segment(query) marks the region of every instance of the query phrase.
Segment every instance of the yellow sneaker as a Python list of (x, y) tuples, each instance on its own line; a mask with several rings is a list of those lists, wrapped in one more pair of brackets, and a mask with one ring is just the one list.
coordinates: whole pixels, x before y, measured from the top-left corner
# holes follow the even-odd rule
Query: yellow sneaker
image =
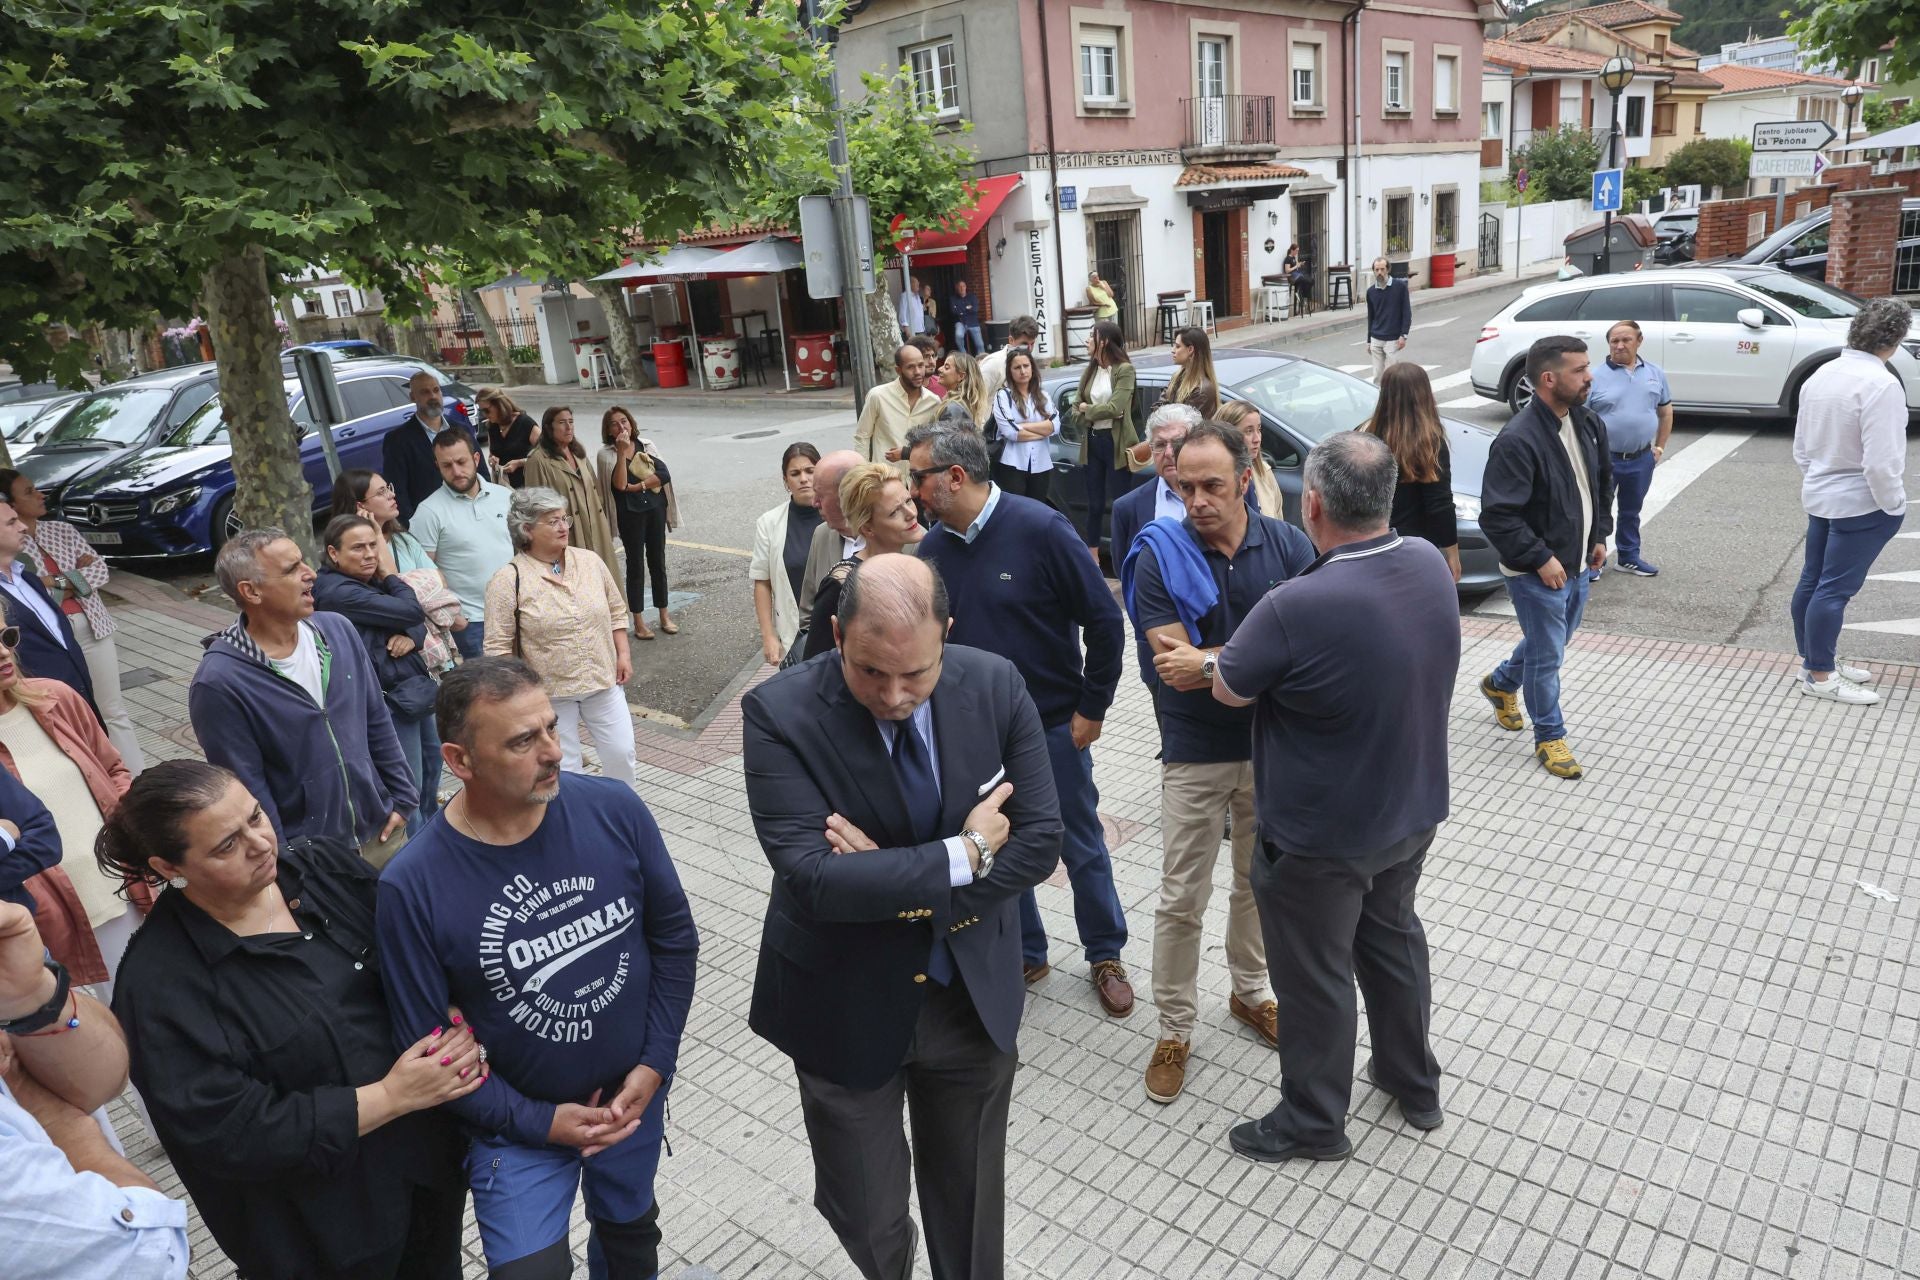
[(1501, 728), (1511, 731), (1520, 731), (1524, 726), (1518, 694), (1498, 689), (1487, 675), (1481, 682), (1480, 690), (1494, 707), (1497, 722)]
[(1554, 776), (1569, 779), (1579, 779), (1582, 775), (1582, 769), (1568, 747), (1564, 738), (1543, 742), (1536, 745), (1535, 754), (1544, 769)]

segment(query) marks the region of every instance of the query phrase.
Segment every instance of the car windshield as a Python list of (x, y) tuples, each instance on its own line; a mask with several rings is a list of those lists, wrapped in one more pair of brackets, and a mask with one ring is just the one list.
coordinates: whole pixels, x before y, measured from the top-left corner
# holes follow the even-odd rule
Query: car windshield
[(1859, 311), (1863, 301), (1855, 295), (1827, 284), (1784, 271), (1770, 271), (1740, 279), (1742, 284), (1780, 303), (1803, 317), (1821, 319), (1851, 318)]
[(0, 433), (11, 439), (16, 429), (25, 426), (49, 407), (45, 401), (28, 401), (4, 405), (0, 405)]
[(1236, 384), (1234, 390), (1309, 442), (1316, 443), (1337, 432), (1354, 429), (1372, 417), (1377, 395), (1376, 388), (1363, 380), (1305, 361), (1292, 361), (1256, 377)]
[(191, 415), (170, 434), (165, 443), (170, 447), (194, 447), (219, 443), (229, 443), (227, 426), (219, 397), (215, 396)]
[(172, 400), (174, 393), (172, 387), (101, 391), (81, 403), (42, 441), (42, 448), (63, 444), (79, 446), (95, 441), (124, 446), (139, 442), (158, 416)]

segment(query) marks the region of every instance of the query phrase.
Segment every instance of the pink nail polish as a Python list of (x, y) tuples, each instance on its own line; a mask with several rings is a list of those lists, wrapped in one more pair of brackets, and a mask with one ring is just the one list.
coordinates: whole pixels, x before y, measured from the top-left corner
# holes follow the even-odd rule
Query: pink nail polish
[(437, 1025), (432, 1034), (435, 1037), (439, 1037), (443, 1032), (444, 1028)]
[(463, 1018), (458, 1015), (454, 1015), (451, 1020), (453, 1025), (457, 1027), (463, 1024)]
[(451, 1055), (445, 1056), (440, 1060), (440, 1065), (445, 1066), (451, 1063)]
[(471, 1069), (462, 1069), (458, 1076), (464, 1081), (469, 1075)]

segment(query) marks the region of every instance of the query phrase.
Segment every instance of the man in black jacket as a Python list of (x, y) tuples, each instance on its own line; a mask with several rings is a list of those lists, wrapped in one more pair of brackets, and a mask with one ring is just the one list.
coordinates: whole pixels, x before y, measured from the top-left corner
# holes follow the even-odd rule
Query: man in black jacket
[[(408, 396), (415, 406), (415, 413), (390, 431), (383, 440), (381, 473), (394, 490), (403, 523), (411, 521), (417, 506), (441, 488), (442, 480), (433, 451), (433, 440), (447, 426), (458, 424), (472, 436), (472, 427), (458, 409), (449, 421), (440, 382), (433, 374), (422, 370), (408, 380)], [(492, 479), (475, 439), (474, 446), (480, 479)]]
[[(863, 562), (845, 582), (834, 627), (837, 647), (762, 684), (743, 700), (745, 774), (752, 822), (773, 871), (749, 1025), (794, 1060), (816, 1174), (815, 1202), (865, 1280), (900, 1280), (913, 1274), (916, 1241), (907, 1192), (916, 1177), (934, 1276), (994, 1280), (1003, 1274), (1006, 1131), (1025, 987), (1021, 969), (1019, 899), (1056, 866), (1063, 834), (1045, 733), (1019, 672), (1005, 658), (945, 642), (949, 612), (937, 570), (912, 556), (881, 555)], [(903, 1100), (911, 1117), (912, 1157), (901, 1124)]]
[(1603, 566), (1611, 528), (1614, 487), (1605, 424), (1584, 405), (1593, 379), (1586, 344), (1576, 337), (1556, 336), (1537, 340), (1528, 351), (1527, 374), (1535, 390), (1534, 400), (1501, 431), (1491, 446), (1483, 480), (1481, 526), (1498, 553), (1523, 637), (1509, 658), (1481, 681), (1481, 691), (1493, 705), (1499, 727), (1516, 732), (1524, 727), (1516, 692), (1524, 690), (1526, 706), (1534, 721), (1535, 756), (1549, 773), (1562, 778), (1580, 778), (1582, 770), (1569, 748), (1559, 704), (1560, 669), (1567, 645), (1582, 616), (1589, 586), (1585, 569)]

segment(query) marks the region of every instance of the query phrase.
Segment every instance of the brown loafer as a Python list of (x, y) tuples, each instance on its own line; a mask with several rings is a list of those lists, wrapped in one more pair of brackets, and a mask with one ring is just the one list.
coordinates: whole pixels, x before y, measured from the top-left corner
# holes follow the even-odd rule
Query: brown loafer
[(1050, 972), (1050, 965), (1045, 962), (1032, 965), (1023, 964), (1023, 975), (1026, 984), (1030, 986), (1045, 978)]
[(1277, 1001), (1269, 1000), (1256, 1006), (1245, 1003), (1236, 996), (1230, 995), (1229, 1010), (1233, 1017), (1249, 1027), (1269, 1046), (1277, 1048)]
[(1161, 1039), (1158, 1043), (1145, 1073), (1145, 1091), (1150, 1099), (1161, 1104), (1172, 1103), (1183, 1089), (1186, 1064), (1190, 1050), (1185, 1042), (1175, 1039)]
[(1134, 992), (1123, 963), (1117, 959), (1096, 962), (1092, 967), (1092, 982), (1102, 1006), (1111, 1017), (1122, 1018), (1129, 1016), (1134, 1007)]

